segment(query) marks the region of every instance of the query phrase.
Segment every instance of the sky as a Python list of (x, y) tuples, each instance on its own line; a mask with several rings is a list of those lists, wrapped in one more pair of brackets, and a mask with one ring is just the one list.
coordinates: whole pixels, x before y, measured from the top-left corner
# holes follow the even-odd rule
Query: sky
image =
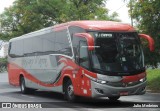
[[(123, 0), (108, 0), (106, 6), (110, 11), (109, 10), (109, 14), (113, 13), (115, 11), (118, 13), (119, 17), (118, 17), (122, 22), (126, 23), (130, 23), (130, 19), (128, 15), (128, 8), (126, 7), (126, 3), (123, 2)], [(14, 1), (15, 0), (0, 0), (0, 13), (2, 13), (3, 12), (5, 7), (7, 7), (11, 6)]]
[(3, 12), (5, 7), (7, 7), (11, 6), (14, 0), (0, 0), (0, 13), (2, 13)]
[(129, 16), (128, 13), (129, 8), (125, 5), (127, 5), (126, 1), (125, 3), (124, 0), (107, 0), (107, 2), (106, 6), (109, 10), (109, 14), (114, 13), (112, 12), (117, 12), (119, 16), (118, 18), (122, 21), (122, 22), (131, 24), (131, 21)]

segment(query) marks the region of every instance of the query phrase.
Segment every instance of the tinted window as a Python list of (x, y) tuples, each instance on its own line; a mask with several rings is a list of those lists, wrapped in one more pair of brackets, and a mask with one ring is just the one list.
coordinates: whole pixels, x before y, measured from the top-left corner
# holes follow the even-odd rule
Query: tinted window
[(77, 50), (79, 47), (79, 40), (80, 42), (79, 37), (74, 36), (75, 33), (83, 33), (86, 31), (84, 29), (77, 26), (70, 26), (69, 29), (70, 34), (72, 38), (72, 43), (75, 57), (77, 54)]
[(15, 55), (19, 57), (23, 56), (23, 40), (19, 40), (15, 42), (16, 44), (16, 50), (15, 48), (16, 52)]
[(25, 53), (25, 56), (35, 56), (35, 54), (35, 53), (39, 53), (37, 54), (36, 55), (56, 54), (62, 54), (70, 56), (72, 56), (71, 43), (70, 38), (67, 32), (67, 29), (61, 31), (48, 33), (41, 35), (30, 38), (26, 38), (22, 40), (20, 40), (13, 42), (11, 47), (10, 54), (16, 57), (17, 56), (23, 56)]
[(55, 32), (51, 32), (53, 33), (46, 34), (42, 37), (43, 39), (43, 50), (44, 52), (53, 53), (55, 52), (55, 42), (56, 44), (55, 40), (56, 40), (55, 36)]
[(84, 33), (86, 31), (84, 29), (76, 26), (70, 26), (69, 29), (71, 37), (74, 37), (72, 36), (76, 33)]
[(10, 55), (11, 57), (15, 57), (16, 55), (16, 42), (12, 42), (11, 44)]
[[(24, 54), (29, 54), (33, 53), (33, 48), (32, 50), (33, 44), (33, 38), (26, 38), (28, 39), (24, 39)], [(37, 42), (34, 42), (35, 45)]]
[(19, 41), (15, 41), (11, 43), (10, 42), (9, 51), (9, 55), (12, 57), (19, 57), (23, 56), (23, 40), (17, 40)]
[(85, 68), (89, 69), (89, 61), (88, 52), (87, 43), (83, 41), (80, 41), (80, 60), (79, 61), (81, 66)]
[(37, 36), (38, 37), (35, 37), (31, 39), (33, 43), (32, 46), (33, 52), (42, 52), (43, 47), (43, 43), (42, 38), (41, 38)]
[(72, 56), (71, 45), (70, 37), (69, 36), (67, 32), (67, 30), (63, 30), (63, 31), (56, 32), (56, 40), (55, 49), (57, 53), (66, 55), (71, 56)]
[(8, 53), (10, 55), (11, 48), (12, 42), (9, 42)]

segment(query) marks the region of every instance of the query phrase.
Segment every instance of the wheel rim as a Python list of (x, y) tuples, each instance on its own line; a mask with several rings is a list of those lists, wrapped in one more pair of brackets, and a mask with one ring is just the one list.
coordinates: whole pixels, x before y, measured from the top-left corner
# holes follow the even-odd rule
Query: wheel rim
[(68, 95), (70, 98), (74, 95), (74, 93), (73, 86), (71, 85), (69, 85), (67, 89)]
[(21, 87), (22, 93), (24, 90), (24, 81), (22, 80)]

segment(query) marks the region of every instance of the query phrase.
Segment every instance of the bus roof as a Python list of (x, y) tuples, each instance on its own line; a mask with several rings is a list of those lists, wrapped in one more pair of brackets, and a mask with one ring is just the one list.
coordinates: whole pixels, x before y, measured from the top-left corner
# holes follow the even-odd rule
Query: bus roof
[(62, 28), (66, 26), (78, 26), (87, 30), (99, 30), (114, 31), (135, 31), (135, 30), (131, 25), (119, 22), (111, 21), (95, 21), (88, 20), (84, 21), (73, 21), (65, 23), (59, 24), (54, 26), (54, 28)]
[(64, 29), (68, 26), (77, 26), (87, 30), (95, 30), (110, 31), (135, 31), (135, 29), (131, 26), (129, 24), (125, 24), (120, 22), (108, 21), (97, 21), (86, 20), (82, 21), (73, 21), (65, 23), (60, 24), (50, 27), (46, 28), (36, 31), (26, 34), (23, 35), (12, 39), (10, 41), (18, 40), (21, 39), (31, 37), (38, 35), (40, 35), (51, 31), (55, 29), (56, 30), (60, 30)]

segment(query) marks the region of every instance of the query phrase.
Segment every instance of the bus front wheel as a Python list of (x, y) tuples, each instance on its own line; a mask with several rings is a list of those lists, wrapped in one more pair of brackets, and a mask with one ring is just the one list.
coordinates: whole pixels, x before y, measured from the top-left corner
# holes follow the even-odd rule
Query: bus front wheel
[(68, 101), (73, 102), (76, 100), (76, 96), (74, 94), (74, 90), (71, 80), (68, 80), (65, 86), (64, 94), (65, 92), (65, 97)]

